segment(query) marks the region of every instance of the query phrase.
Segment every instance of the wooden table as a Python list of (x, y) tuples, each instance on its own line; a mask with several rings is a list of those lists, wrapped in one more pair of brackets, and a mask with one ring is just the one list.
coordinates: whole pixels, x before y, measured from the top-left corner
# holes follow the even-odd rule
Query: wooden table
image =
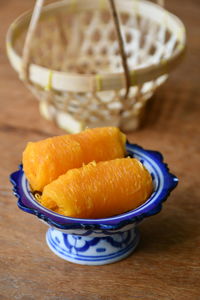
[(149, 219), (141, 225), (142, 238), (140, 244), (135, 253), (125, 260), (114, 264), (98, 267), (80, 266), (66, 262), (55, 256), (48, 248), (45, 243), (45, 233), (48, 228), (35, 218), (17, 209), (15, 197), (11, 194), (11, 186), (8, 178), (10, 173), (16, 169), (21, 159), (22, 152), (27, 142), (45, 138), (52, 135), (64, 133), (53, 125), (41, 118), (38, 112), (38, 104), (33, 97), (20, 82), (8, 62), (4, 47), (5, 34), (10, 22), (22, 12), (32, 7), (34, 0), (1, 0), (0, 7), (0, 18), (1, 22), (0, 31), (1, 42), (0, 57), (0, 194), (0, 227), (0, 300), (20, 299), (27, 300), (35, 299), (50, 300), (103, 300), (107, 299), (182, 300), (195, 300), (200, 299), (200, 226), (199, 210), (200, 210), (199, 190), (200, 118), (200, 85), (199, 81), (200, 59), (200, 25), (199, 18), (200, 4), (198, 0), (166, 1), (168, 9), (177, 14), (185, 23), (188, 33), (188, 50), (184, 62), (172, 75), (166, 84), (159, 90), (154, 98), (144, 127), (139, 131), (129, 134), (129, 139), (148, 148), (157, 149), (163, 153), (171, 169), (180, 179), (179, 185), (165, 204), (162, 213)]

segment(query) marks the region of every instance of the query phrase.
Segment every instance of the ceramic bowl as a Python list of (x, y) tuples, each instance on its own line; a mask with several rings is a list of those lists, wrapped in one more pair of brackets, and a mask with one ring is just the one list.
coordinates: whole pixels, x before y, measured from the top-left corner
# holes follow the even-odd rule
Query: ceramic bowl
[(161, 211), (163, 201), (165, 201), (172, 190), (177, 186), (178, 178), (171, 174), (160, 153), (156, 151), (146, 150), (139, 146), (127, 142), (126, 147), (129, 156), (139, 159), (144, 166), (148, 169), (152, 177), (154, 186), (154, 191), (150, 198), (142, 205), (131, 211), (108, 218), (98, 219), (82, 219), (66, 217), (56, 213), (40, 205), (35, 199), (32, 193), (28, 182), (23, 171), (22, 165), (20, 165), (19, 170), (10, 175), (10, 179), (13, 186), (13, 191), (18, 200), (18, 207), (28, 213), (35, 215), (50, 227), (46, 234), (46, 240), (48, 245), (53, 252), (60, 257), (68, 261), (80, 264), (93, 265), (102, 265), (118, 261), (126, 257), (134, 251), (139, 241), (139, 235), (138, 224), (145, 218), (156, 214)]

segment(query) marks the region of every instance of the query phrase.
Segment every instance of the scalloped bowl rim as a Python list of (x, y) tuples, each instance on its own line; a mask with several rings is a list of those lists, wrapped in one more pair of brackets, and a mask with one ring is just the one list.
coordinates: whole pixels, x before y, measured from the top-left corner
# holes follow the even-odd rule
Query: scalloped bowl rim
[[(120, 228), (129, 224), (140, 221), (144, 218), (160, 212), (162, 206), (162, 202), (166, 200), (169, 195), (178, 183), (178, 178), (174, 175), (170, 173), (167, 164), (164, 163), (162, 154), (158, 151), (146, 150), (140, 146), (127, 142), (126, 147), (128, 154), (135, 156), (140, 155), (147, 162), (152, 163), (157, 173), (157, 179), (159, 183), (158, 187), (156, 189), (145, 203), (135, 209), (122, 214), (107, 218), (95, 219), (72, 218), (61, 215), (48, 209), (39, 204), (31, 194), (30, 187), (23, 171), (22, 165), (20, 165), (19, 170), (10, 175), (10, 180), (14, 187), (13, 190), (14, 194), (18, 199), (18, 207), (24, 211), (35, 215), (46, 222), (50, 225), (61, 229), (78, 228), (92, 228), (103, 229), (107, 228), (112, 229)], [(56, 218), (56, 221), (51, 218)]]

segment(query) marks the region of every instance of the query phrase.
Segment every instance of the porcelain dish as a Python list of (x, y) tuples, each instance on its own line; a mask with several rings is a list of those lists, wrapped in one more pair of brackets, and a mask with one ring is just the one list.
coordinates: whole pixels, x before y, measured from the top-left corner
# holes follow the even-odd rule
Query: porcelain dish
[(139, 235), (138, 224), (145, 218), (151, 216), (160, 212), (162, 208), (162, 204), (168, 197), (170, 193), (176, 186), (178, 182), (177, 177), (170, 173), (168, 167), (164, 162), (163, 157), (159, 152), (144, 149), (138, 145), (127, 142), (126, 145), (127, 155), (139, 159), (144, 166), (148, 169), (152, 177), (154, 186), (154, 191), (150, 198), (141, 206), (131, 211), (113, 217), (101, 219), (83, 219), (71, 218), (60, 215), (40, 205), (34, 197), (28, 182), (23, 171), (23, 167), (21, 164), (18, 170), (10, 175), (10, 180), (13, 185), (13, 191), (18, 200), (18, 207), (28, 213), (35, 215), (49, 226), (46, 236), (47, 243), (50, 248), (55, 254), (68, 261), (80, 264), (95, 265), (102, 265), (118, 261), (128, 256), (137, 247), (139, 240)]

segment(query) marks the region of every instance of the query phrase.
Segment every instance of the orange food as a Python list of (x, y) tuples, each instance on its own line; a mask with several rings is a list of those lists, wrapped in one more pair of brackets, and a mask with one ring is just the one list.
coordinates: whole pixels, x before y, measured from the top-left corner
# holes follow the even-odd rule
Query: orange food
[(125, 153), (125, 135), (117, 128), (111, 127), (88, 129), (78, 134), (61, 136), (49, 138), (38, 142), (29, 142), (23, 154), (23, 167), (27, 178), (33, 190), (42, 191), (44, 186), (56, 179), (61, 175), (67, 172), (69, 169), (81, 167), (83, 163), (87, 163), (94, 160), (98, 162), (99, 161), (109, 160), (117, 158), (123, 157)]
[(113, 160), (96, 163), (92, 162), (77, 169), (70, 170), (65, 174), (61, 176), (56, 180), (52, 182), (44, 188), (40, 201), (42, 205), (48, 208), (66, 216), (80, 218), (102, 218), (120, 214), (133, 209), (139, 206), (146, 201), (152, 192), (153, 188), (151, 175), (137, 159), (127, 158), (122, 158)]

